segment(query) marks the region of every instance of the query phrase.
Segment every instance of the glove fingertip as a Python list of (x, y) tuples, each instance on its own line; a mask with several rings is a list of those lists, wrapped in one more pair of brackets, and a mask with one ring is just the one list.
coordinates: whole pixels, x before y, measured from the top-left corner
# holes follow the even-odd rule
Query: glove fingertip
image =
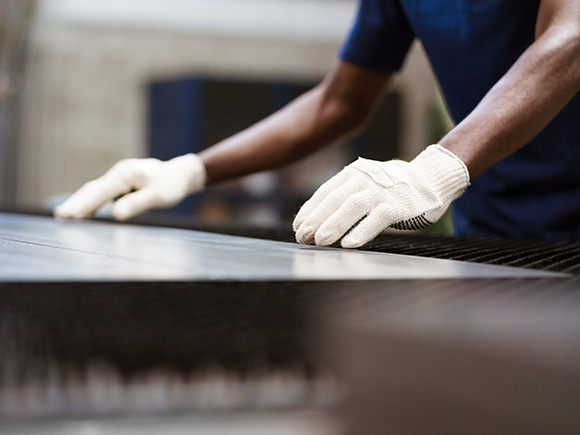
[(309, 244), (313, 242), (314, 240), (314, 230), (313, 228), (308, 226), (308, 227), (301, 226), (296, 232), (296, 239), (298, 243), (303, 244)]
[(316, 245), (319, 246), (327, 246), (331, 245), (339, 238), (339, 234), (334, 233), (330, 232), (321, 233), (319, 230), (314, 236), (314, 240)]
[(113, 206), (113, 208), (112, 213), (115, 220), (121, 221), (125, 221), (133, 217), (133, 214), (129, 206), (125, 204), (122, 202), (118, 201), (118, 203)]
[(341, 241), (341, 246), (344, 248), (350, 249), (357, 248), (363, 246), (366, 242), (367, 241), (357, 238), (346, 235)]
[(53, 209), (53, 214), (57, 217), (65, 219), (66, 218), (72, 218), (75, 212), (75, 211), (79, 209), (78, 202), (78, 198), (73, 194), (64, 201), (58, 205)]
[(58, 206), (53, 209), (53, 215), (57, 218), (63, 219), (67, 217), (68, 214), (66, 209), (65, 207), (61, 205), (62, 206)]
[(302, 205), (298, 211), (293, 221), (292, 225), (294, 232), (298, 231), (300, 227), (303, 223), (307, 217), (312, 211), (311, 201), (309, 200)]
[(297, 232), (300, 226), (301, 222), (301, 219), (299, 222), (298, 217), (299, 216), (296, 216), (292, 224), (292, 228), (294, 232)]
[(59, 219), (66, 220), (78, 220), (87, 218), (89, 215), (89, 213), (85, 212), (81, 209), (66, 205), (57, 207), (54, 211), (54, 216)]

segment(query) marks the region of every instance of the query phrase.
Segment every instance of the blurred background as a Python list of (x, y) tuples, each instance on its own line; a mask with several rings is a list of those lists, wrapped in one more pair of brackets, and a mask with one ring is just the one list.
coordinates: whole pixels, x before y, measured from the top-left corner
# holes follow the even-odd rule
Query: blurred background
[[(0, 207), (6, 209), (48, 210), (90, 179), (99, 176), (120, 158), (152, 156), (164, 159), (205, 148), (261, 119), (319, 82), (336, 61), (338, 51), (349, 30), (357, 5), (357, 0), (119, 0), (0, 0)], [(277, 172), (259, 174), (211, 188), (171, 210), (156, 212), (156, 216), (200, 223), (274, 226), (289, 223), (301, 203), (324, 181), (359, 155), (374, 159), (411, 158), (425, 146), (439, 139), (449, 125), (434, 79), (419, 43), (414, 46), (403, 69), (365, 132), (348, 143), (337, 144), (304, 161)]]

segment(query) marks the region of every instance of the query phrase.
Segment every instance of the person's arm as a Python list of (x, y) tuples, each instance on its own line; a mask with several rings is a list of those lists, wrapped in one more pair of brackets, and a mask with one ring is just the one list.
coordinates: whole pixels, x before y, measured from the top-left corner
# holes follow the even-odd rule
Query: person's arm
[(580, 0), (542, 0), (540, 7), (536, 29), (536, 40), (523, 54), (504, 76), (488, 93), (473, 112), (439, 142), (443, 146), (454, 153), (467, 165), (472, 179), (482, 174), (485, 170), (521, 148), (536, 136), (566, 105), (580, 90)]
[(210, 148), (199, 153), (206, 167), (208, 182), (218, 182), (260, 171), (280, 167), (298, 160), (358, 130), (382, 96), (390, 75), (386, 73), (364, 69), (340, 60), (337, 65), (320, 84), (266, 119)]
[(472, 179), (480, 175), (487, 169), (521, 148), (537, 135), (580, 90), (580, 2), (576, 0), (542, 0), (537, 21), (536, 40), (522, 55), (507, 73), (489, 92), (472, 113), (437, 144), (429, 147), (409, 163), (398, 161), (381, 162), (359, 159), (322, 185), (298, 212), (293, 224), (298, 242), (328, 245), (340, 239), (343, 247), (358, 247), (370, 241), (386, 228), (409, 229), (424, 228), (439, 219), (452, 201), (463, 193)]
[(128, 159), (118, 162), (103, 176), (87, 183), (55, 210), (55, 216), (66, 219), (81, 219), (91, 217), (106, 201), (115, 200), (113, 215), (117, 220), (126, 220), (150, 209), (168, 207), (176, 204), (190, 194), (200, 191), (208, 184), (222, 181), (264, 170), (277, 168), (306, 156), (357, 130), (361, 126), (381, 96), (391, 74), (366, 70), (341, 61), (319, 85), (268, 118), (197, 155), (188, 154), (163, 162), (156, 159)]

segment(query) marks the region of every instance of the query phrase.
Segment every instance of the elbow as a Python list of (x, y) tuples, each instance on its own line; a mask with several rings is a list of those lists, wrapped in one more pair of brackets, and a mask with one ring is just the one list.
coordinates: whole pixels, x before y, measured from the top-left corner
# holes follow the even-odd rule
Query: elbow
[(580, 7), (576, 1), (546, 1), (541, 3), (536, 24), (536, 42), (547, 50), (548, 59), (555, 58), (561, 61), (561, 65), (565, 69), (567, 76), (571, 76), (577, 84), (580, 79)]
[(573, 78), (577, 91), (580, 91), (580, 27), (576, 32), (568, 36), (565, 43), (571, 64), (570, 67)]
[(563, 77), (567, 83), (572, 82), (579, 91), (580, 89), (580, 22), (579, 25), (560, 27), (544, 34), (541, 39), (541, 45), (546, 59), (559, 64), (558, 70), (562, 74), (558, 77)]
[(573, 66), (575, 75), (576, 83), (578, 89), (580, 92), (580, 27), (573, 38), (571, 43), (572, 47), (572, 57), (574, 65)]
[(569, 24), (566, 26), (562, 26), (555, 39), (555, 43), (560, 51), (561, 50), (569, 61), (572, 74), (576, 80), (576, 82), (580, 81), (580, 21), (579, 23)]
[(321, 115), (328, 123), (332, 125), (335, 130), (345, 135), (355, 134), (364, 128), (370, 111), (369, 109), (348, 101), (340, 100), (333, 100), (325, 103)]
[(578, 22), (573, 24), (569, 24), (561, 29), (559, 33), (560, 38), (560, 44), (564, 49), (568, 51), (572, 60), (576, 66), (580, 65), (580, 22)]

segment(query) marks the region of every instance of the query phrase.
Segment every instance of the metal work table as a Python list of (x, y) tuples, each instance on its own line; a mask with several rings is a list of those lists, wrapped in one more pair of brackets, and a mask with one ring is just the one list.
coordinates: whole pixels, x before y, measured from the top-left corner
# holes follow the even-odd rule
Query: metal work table
[[(391, 389), (391, 379), (401, 382), (394, 397), (408, 397), (406, 411), (425, 408), (414, 404), (427, 396), (414, 390), (419, 374), (433, 392), (435, 423), (444, 424), (447, 409), (439, 405), (451, 385), (456, 398), (477, 414), (482, 409), (474, 400), (481, 396), (461, 387), (482, 372), (479, 358), (472, 371), (462, 374), (463, 361), (473, 352), (486, 357), (485, 367), (499, 367), (484, 379), (479, 390), (505, 404), (500, 385), (512, 385), (512, 375), (531, 365), (532, 389), (517, 388), (509, 403), (524, 403), (523, 397), (537, 397), (551, 381), (545, 370), (577, 381), (576, 356), (577, 352), (577, 315), (577, 279), (567, 274), (386, 253), (318, 247), (197, 231), (92, 221), (61, 222), (49, 217), (0, 213), (0, 393), (0, 416), (12, 421), (0, 427), (17, 433), (35, 433), (37, 427), (60, 434), (66, 428), (110, 434), (145, 426), (167, 433), (180, 433), (183, 426), (229, 433), (203, 412), (214, 409), (234, 413), (247, 414), (247, 422), (255, 433), (263, 422), (300, 433), (335, 433), (334, 421), (382, 421), (382, 390)], [(338, 360), (347, 374), (344, 384), (358, 392), (378, 414), (334, 414), (327, 420), (327, 405), (336, 399), (328, 376)], [(313, 411), (287, 425), (285, 412), (281, 420), (267, 413), (254, 422), (254, 411)], [(538, 402), (545, 408), (559, 408), (558, 389)], [(110, 420), (113, 415), (137, 415), (155, 419), (157, 426), (138, 420)], [(417, 363), (415, 338), (429, 346)], [(534, 408), (521, 405), (516, 417), (539, 414)], [(420, 421), (401, 414), (386, 425)], [(173, 416), (176, 409), (194, 413), (177, 422)], [(54, 426), (44, 427), (42, 417), (56, 418)], [(443, 354), (448, 360), (444, 365), (430, 364)], [(573, 370), (563, 370), (561, 362), (574, 361)], [(74, 423), (80, 415), (90, 418), (84, 426)], [(514, 361), (514, 367), (501, 365), (504, 357)], [(391, 378), (384, 367), (399, 370)], [(400, 348), (396, 362), (390, 349)], [(573, 391), (569, 403), (577, 403), (577, 393)], [(451, 350), (447, 346), (449, 337), (456, 339)]]
[(318, 247), (187, 230), (129, 225), (90, 221), (78, 222), (63, 222), (47, 217), (0, 213), (0, 282), (113, 281), (264, 281), (329, 280), (488, 278), (550, 278), (564, 275), (540, 271), (392, 254)]

